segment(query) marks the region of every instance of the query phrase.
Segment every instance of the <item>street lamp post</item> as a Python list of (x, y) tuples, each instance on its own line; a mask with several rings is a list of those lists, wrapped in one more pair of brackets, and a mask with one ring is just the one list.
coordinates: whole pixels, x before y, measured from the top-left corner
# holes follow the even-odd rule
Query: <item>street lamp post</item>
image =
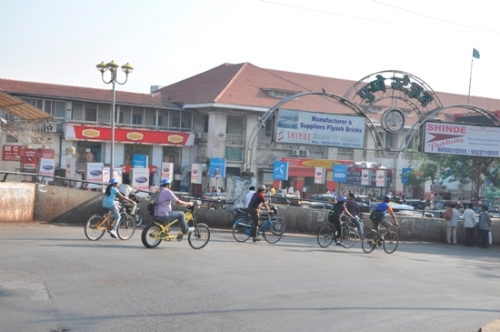
[[(111, 129), (111, 154), (110, 158), (111, 166), (111, 173), (114, 168), (114, 154), (115, 132), (115, 120), (116, 116), (115, 103), (115, 98), (116, 92), (115, 88), (116, 84), (124, 85), (128, 79), (128, 74), (132, 72), (134, 68), (128, 63), (122, 66), (121, 67), (123, 71), (126, 74), (125, 81), (121, 83), (117, 81), (117, 70), (119, 65), (112, 61), (106, 64), (102, 62), (96, 66), (97, 70), (101, 72), (103, 82), (106, 84), (112, 84), (112, 106)], [(109, 70), (112, 76), (108, 82), (104, 78), (104, 73)]]

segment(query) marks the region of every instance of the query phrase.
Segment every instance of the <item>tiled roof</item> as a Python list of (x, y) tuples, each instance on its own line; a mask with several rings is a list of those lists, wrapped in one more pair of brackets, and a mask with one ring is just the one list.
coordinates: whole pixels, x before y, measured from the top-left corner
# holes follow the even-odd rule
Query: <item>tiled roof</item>
[[(61, 85), (43, 83), (20, 81), (5, 79), (0, 79), (0, 90), (13, 95), (33, 96), (32, 97), (76, 100), (98, 102), (112, 103), (112, 95), (111, 90), (100, 89)], [(139, 106), (177, 108), (175, 104), (169, 102), (167, 96), (126, 92), (116, 90), (116, 102), (122, 104), (127, 104)]]

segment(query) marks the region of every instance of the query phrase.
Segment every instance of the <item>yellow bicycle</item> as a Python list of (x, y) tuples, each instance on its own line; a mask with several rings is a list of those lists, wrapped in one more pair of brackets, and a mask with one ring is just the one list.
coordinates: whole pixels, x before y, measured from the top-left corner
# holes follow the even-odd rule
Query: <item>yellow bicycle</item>
[[(175, 219), (167, 224), (154, 220), (144, 228), (141, 237), (143, 245), (147, 248), (156, 248), (163, 240), (171, 242), (175, 240), (180, 241), (182, 240), (184, 235), (181, 230), (176, 234), (171, 235), (170, 231), (170, 227), (179, 221)], [(194, 214), (195, 205), (188, 207), (185, 213), (185, 218), (187, 223), (191, 222), (195, 230), (188, 234), (188, 242), (193, 249), (200, 249), (206, 246), (210, 238), (210, 228), (205, 224), (201, 223), (197, 223)]]
[[(103, 236), (106, 231), (110, 231), (112, 229), (115, 222), (112, 211), (108, 209), (104, 209), (104, 215), (96, 214), (92, 215), (89, 219), (84, 227), (85, 234), (88, 239), (92, 241), (97, 241)], [(135, 219), (130, 215), (124, 212), (119, 215), (121, 216), (117, 230), (118, 237), (122, 240), (127, 240), (131, 238), (134, 233), (136, 228), (136, 224)]]

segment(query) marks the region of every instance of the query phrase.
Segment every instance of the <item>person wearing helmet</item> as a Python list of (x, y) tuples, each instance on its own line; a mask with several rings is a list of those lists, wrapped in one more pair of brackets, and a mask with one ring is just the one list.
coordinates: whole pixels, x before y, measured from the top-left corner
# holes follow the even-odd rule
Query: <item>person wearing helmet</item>
[(347, 201), (345, 204), (346, 208), (349, 212), (351, 214), (356, 217), (351, 221), (356, 225), (360, 239), (364, 239), (363, 227), (362, 229), (361, 224), (359, 219), (360, 209), (358, 203), (357, 203), (354, 198), (354, 194), (350, 192), (348, 195)]
[(261, 241), (257, 235), (257, 231), (259, 224), (261, 213), (261, 209), (263, 208), (267, 210), (269, 214), (273, 213), (266, 201), (265, 198), (266, 185), (259, 185), (256, 191), (252, 197), (248, 205), (248, 213), (250, 213), (253, 221), (252, 226), (251, 235), (253, 238), (253, 242)]
[(117, 197), (125, 201), (129, 202), (133, 202), (132, 200), (125, 196), (120, 193), (117, 187), (119, 181), (115, 178), (111, 178), (105, 192), (105, 196), (103, 200), (103, 207), (112, 211), (115, 219), (115, 222), (112, 229), (109, 232), (112, 237), (117, 238), (117, 234), (116, 231), (118, 227), (120, 219), (120, 214), (118, 204), (116, 200)]
[[(374, 228), (374, 229), (378, 230), (379, 224), (383, 224), (381, 225), (385, 227), (385, 229), (380, 236), (383, 242), (384, 237), (390, 229), (393, 224), (397, 226), (398, 226), (398, 223), (394, 214), (394, 212), (392, 208), (389, 204), (390, 200), (390, 196), (386, 196), (382, 199), (384, 200), (376, 206), (375, 210), (379, 211), (382, 215), (380, 222), (378, 222), (374, 220), (372, 220)], [(385, 215), (386, 211), (387, 213), (388, 211), (392, 218), (393, 222), (393, 223), (390, 222), (386, 220)]]
[(329, 214), (328, 217), (329, 222), (333, 224), (336, 230), (336, 245), (342, 245), (341, 238), (341, 223), (340, 219), (342, 214), (346, 214), (352, 218), (355, 217), (349, 212), (345, 206), (345, 202), (346, 200), (344, 196), (339, 196), (335, 204)]
[(178, 205), (185, 206), (191, 206), (192, 203), (185, 202), (178, 199), (174, 193), (170, 190), (171, 186), (171, 183), (169, 179), (163, 179), (160, 183), (160, 191), (158, 195), (156, 200), (157, 202), (153, 219), (160, 222), (164, 223), (168, 223), (174, 220), (174, 219), (178, 219), (179, 225), (183, 234), (186, 234), (194, 231), (196, 229), (193, 227), (188, 227), (185, 217), (185, 214), (181, 211), (172, 211), (171, 203), (173, 202)]

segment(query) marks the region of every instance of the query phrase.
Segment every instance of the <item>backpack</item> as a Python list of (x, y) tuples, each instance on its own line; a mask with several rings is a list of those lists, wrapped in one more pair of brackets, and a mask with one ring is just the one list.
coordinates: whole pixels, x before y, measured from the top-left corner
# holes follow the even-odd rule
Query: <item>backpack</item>
[(443, 215), (443, 218), (448, 221), (449, 220), (451, 220), (453, 216), (453, 212), (451, 208), (447, 209)]
[(163, 188), (160, 188), (160, 189), (153, 193), (150, 197), (150, 201), (147, 206), (147, 210), (150, 215), (153, 216), (155, 215), (155, 209), (158, 204), (157, 199), (160, 193)]
[(373, 221), (378, 222), (380, 222), (384, 216), (384, 212), (379, 210), (375, 210), (377, 209), (373, 210), (372, 211), (369, 218)]

